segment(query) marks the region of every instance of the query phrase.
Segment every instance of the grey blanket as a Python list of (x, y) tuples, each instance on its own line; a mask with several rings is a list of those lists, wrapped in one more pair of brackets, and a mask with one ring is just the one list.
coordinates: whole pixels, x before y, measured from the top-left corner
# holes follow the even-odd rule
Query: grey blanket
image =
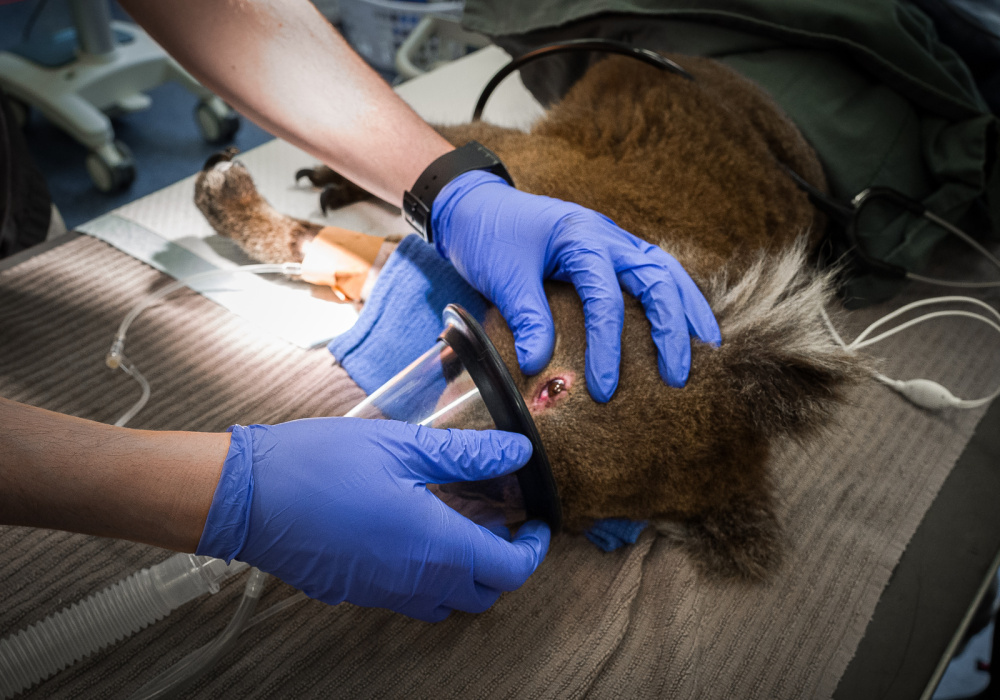
[[(458, 614), (434, 626), (380, 610), (305, 602), (244, 632), (238, 645), (193, 690), (198, 697), (265, 697), (550, 698), (554, 697), (819, 698), (830, 696), (855, 650), (895, 564), (984, 411), (926, 413), (870, 381), (857, 388), (824, 435), (803, 445), (785, 444), (774, 457), (788, 537), (786, 563), (768, 584), (758, 585), (706, 580), (669, 541), (646, 532), (635, 545), (608, 555), (576, 536), (556, 536), (546, 561), (522, 589), (508, 594), (482, 616)], [(181, 293), (144, 314), (130, 332), (128, 352), (152, 383), (152, 400), (133, 422), (133, 428), (221, 430), (233, 423), (269, 422), (342, 413), (361, 398), (361, 392), (324, 350), (304, 351), (265, 336), (194, 293)], [(82, 237), (0, 274), (0, 395), (100, 421), (112, 421), (135, 401), (137, 390), (129, 378), (106, 369), (102, 362), (118, 323), (137, 298), (165, 282), (160, 274), (93, 239)], [(164, 559), (167, 553), (142, 545), (48, 531), (0, 527), (0, 634), (7, 635), (136, 570)], [(241, 575), (216, 594), (190, 603), (160, 622), (49, 679), (29, 693), (43, 697), (123, 697), (218, 633), (230, 618), (243, 585)], [(945, 381), (960, 396), (987, 394), (1000, 374), (1000, 359), (985, 325), (946, 321), (879, 349), (894, 377), (929, 376)], [(273, 579), (259, 607), (263, 610), (295, 592)], [(856, 328), (881, 310), (869, 310), (848, 320)]]

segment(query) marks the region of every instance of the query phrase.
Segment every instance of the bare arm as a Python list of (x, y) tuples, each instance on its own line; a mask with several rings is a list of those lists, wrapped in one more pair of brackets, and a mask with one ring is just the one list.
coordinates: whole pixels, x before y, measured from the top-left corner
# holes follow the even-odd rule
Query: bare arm
[(137, 22), (202, 83), (261, 126), (306, 151), (386, 201), (400, 205), (403, 193), (432, 161), (453, 147), (417, 116), (357, 54), (307, 0), (122, 0), (121, 4)]
[[(551, 359), (556, 335), (542, 284), (544, 276), (574, 283), (584, 304), (587, 330), (587, 386), (596, 401), (609, 401), (618, 384), (623, 317), (622, 286), (644, 303), (658, 350), (661, 376), (673, 386), (684, 386), (690, 369), (690, 335), (715, 345), (721, 341), (718, 325), (699, 289), (675, 259), (585, 208), (550, 207), (551, 201), (523, 193), (478, 170), (455, 177), (435, 198), (435, 247), (470, 283), (497, 306), (514, 333), (521, 369), (535, 374)], [(123, 0), (123, 4), (137, 21), (204, 84), (267, 129), (307, 151), (379, 197), (395, 204), (432, 161), (453, 148), (403, 103), (359, 58), (307, 0)]]
[(191, 553), (197, 547), (229, 446), (230, 436), (224, 433), (158, 432), (119, 428), (39, 409), (0, 398), (0, 523), (51, 528), (137, 541)]

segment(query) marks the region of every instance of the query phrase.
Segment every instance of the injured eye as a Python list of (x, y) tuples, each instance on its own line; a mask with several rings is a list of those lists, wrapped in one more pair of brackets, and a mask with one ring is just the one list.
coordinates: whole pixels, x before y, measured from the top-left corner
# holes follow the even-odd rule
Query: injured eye
[(568, 394), (572, 381), (572, 375), (560, 376), (551, 378), (540, 387), (533, 399), (532, 404), (533, 409), (543, 409), (551, 407), (560, 399)]

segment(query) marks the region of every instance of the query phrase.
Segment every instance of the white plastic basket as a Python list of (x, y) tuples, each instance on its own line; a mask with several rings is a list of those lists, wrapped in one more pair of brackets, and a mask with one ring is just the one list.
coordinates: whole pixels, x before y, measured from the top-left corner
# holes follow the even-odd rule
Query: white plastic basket
[(427, 16), (422, 19), (401, 45), (396, 55), (396, 69), (402, 79), (410, 79), (429, 71), (442, 64), (462, 57), (473, 51), (490, 45), (491, 41), (487, 36), (465, 30), (458, 20), (437, 16)]
[(358, 53), (378, 69), (389, 71), (394, 70), (396, 53), (402, 43), (423, 17), (433, 15), (461, 18), (463, 1), (439, 2), (415, 2), (400, 0), (340, 0), (339, 5), (341, 22), (345, 37)]

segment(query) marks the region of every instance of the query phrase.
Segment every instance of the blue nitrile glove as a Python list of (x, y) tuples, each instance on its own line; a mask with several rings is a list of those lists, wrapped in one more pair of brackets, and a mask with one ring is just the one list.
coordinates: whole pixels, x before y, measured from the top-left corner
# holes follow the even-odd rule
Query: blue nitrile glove
[(534, 520), (521, 527), (513, 541), (506, 541), (451, 509), (426, 489), (426, 484), (490, 478), (516, 470), (530, 458), (531, 444), (524, 436), (496, 431), (438, 430), (399, 422), (350, 418), (314, 418), (272, 426), (233, 426), (231, 444), (196, 553), (246, 562), (331, 605), (346, 601), (362, 606), (383, 607), (426, 621), (442, 620), (453, 610), (484, 612), (502, 593), (520, 587), (545, 556), (550, 538), (549, 526)]
[(578, 205), (516, 190), (498, 176), (479, 170), (458, 175), (436, 196), (432, 209), (432, 227), (436, 248), (476, 288), (496, 305), (514, 333), (519, 363), (526, 374), (538, 373), (550, 359), (554, 348), (554, 326), (541, 281), (548, 278), (573, 283), (583, 302), (587, 332), (586, 383), (595, 401), (608, 402), (617, 387), (624, 313), (621, 287), (641, 300), (651, 324), (662, 378), (673, 387), (683, 387), (690, 371), (690, 335), (717, 346), (722, 338), (712, 311), (692, 279), (672, 256), (622, 230), (608, 218)]

